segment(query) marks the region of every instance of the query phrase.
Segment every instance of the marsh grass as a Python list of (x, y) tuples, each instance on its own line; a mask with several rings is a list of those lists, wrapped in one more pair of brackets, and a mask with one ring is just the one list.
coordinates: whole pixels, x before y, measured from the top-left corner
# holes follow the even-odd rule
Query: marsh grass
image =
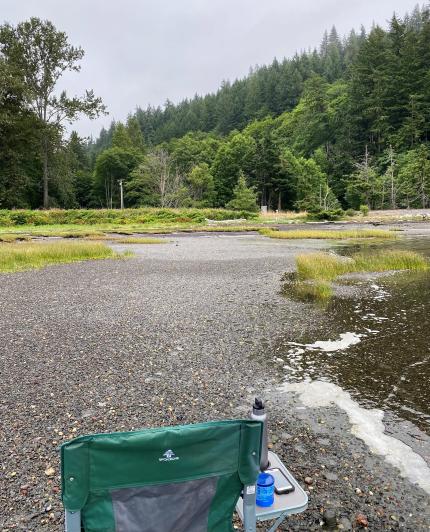
[(411, 251), (394, 250), (390, 251), (380, 251), (371, 253), (358, 253), (348, 257), (336, 255), (330, 253), (320, 252), (298, 255), (296, 259), (297, 265), (297, 276), (290, 277), (283, 287), (283, 293), (303, 301), (327, 301), (333, 294), (332, 282), (340, 276), (351, 273), (364, 272), (402, 271), (413, 271), (428, 270), (430, 266), (429, 261), (421, 255)]
[(164, 239), (160, 239), (148, 237), (127, 237), (125, 238), (117, 238), (113, 239), (114, 244), (115, 243), (126, 244), (164, 244), (168, 242), (168, 240)]
[(315, 229), (303, 230), (278, 231), (270, 229), (261, 229), (259, 233), (270, 238), (281, 239), (333, 239), (337, 240), (348, 239), (363, 239), (367, 238), (388, 239), (394, 239), (398, 238), (394, 232), (385, 230), (377, 229), (338, 230), (319, 230)]
[(429, 268), (429, 263), (426, 258), (419, 254), (411, 251), (398, 250), (386, 251), (385, 250), (371, 253), (358, 253), (349, 258), (328, 253), (321, 252), (298, 255), (296, 259), (297, 265), (298, 279), (304, 280), (331, 281), (343, 274), (358, 272), (374, 272), (408, 270), (425, 270)]
[(0, 242), (5, 243), (9, 243), (19, 241), (24, 241), (31, 240), (31, 237), (27, 235), (6, 234), (0, 234)]
[(218, 224), (208, 225), (197, 225), (193, 223), (186, 222), (179, 224), (148, 225), (138, 224), (123, 225), (113, 224), (97, 224), (91, 227), (74, 224), (64, 225), (56, 225), (32, 226), (30, 225), (22, 226), (0, 227), (0, 240), (4, 235), (16, 236), (17, 239), (27, 239), (33, 236), (40, 237), (81, 238), (91, 240), (101, 240), (108, 239), (107, 235), (114, 234), (130, 235), (141, 234), (171, 234), (175, 232), (239, 232), (258, 231), (262, 226), (245, 224), (225, 225)]
[(283, 291), (284, 294), (300, 301), (325, 301), (331, 298), (333, 294), (333, 289), (329, 283), (321, 281), (317, 282), (301, 281), (297, 280), (297, 279), (284, 284)]
[(91, 242), (64, 242), (60, 241), (45, 243), (34, 242), (24, 243), (11, 243), (0, 246), (0, 272), (13, 272), (41, 268), (50, 264), (65, 263), (69, 263), (78, 261), (122, 257), (103, 243)]

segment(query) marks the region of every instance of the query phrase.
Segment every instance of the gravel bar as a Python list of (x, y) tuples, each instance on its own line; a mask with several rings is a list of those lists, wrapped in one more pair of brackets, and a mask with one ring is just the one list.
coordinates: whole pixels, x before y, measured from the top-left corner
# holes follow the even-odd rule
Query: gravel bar
[(277, 241), (252, 234), (167, 237), (165, 245), (113, 245), (118, 250), (133, 250), (135, 257), (123, 260), (104, 260), (53, 266), (41, 270), (1, 275), (0, 365), (1, 467), (0, 494), (0, 530), (62, 530), (58, 445), (68, 439), (90, 432), (119, 431), (248, 415), (251, 400), (256, 392), (267, 398), (271, 416), (271, 444), (310, 494), (309, 511), (289, 519), (281, 530), (319, 531), (323, 525), (345, 530), (428, 530), (430, 526), (428, 495), (407, 480), (351, 434), (347, 416), (334, 407), (323, 410), (305, 409), (295, 396), (275, 391), (283, 377), (274, 359), (274, 346), (280, 337), (298, 341), (321, 317), (311, 306), (286, 300), (279, 293), (282, 273), (293, 270), (295, 253), (326, 246), (325, 242)]

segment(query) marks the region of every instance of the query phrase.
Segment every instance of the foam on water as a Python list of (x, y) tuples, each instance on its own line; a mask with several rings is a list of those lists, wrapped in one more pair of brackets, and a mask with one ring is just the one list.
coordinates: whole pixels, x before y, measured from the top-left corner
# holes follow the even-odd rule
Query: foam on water
[(404, 443), (384, 433), (385, 429), (383, 418), (384, 414), (382, 410), (362, 408), (358, 403), (351, 398), (350, 394), (335, 384), (321, 381), (303, 381), (299, 383), (285, 383), (282, 387), (283, 391), (297, 393), (305, 406), (310, 408), (317, 407), (327, 407), (331, 405), (336, 405), (346, 412), (352, 426), (351, 430), (353, 434), (365, 442), (373, 453), (383, 456), (391, 464), (399, 469), (402, 476), (417, 484), (430, 495), (430, 469), (425, 460)]
[(339, 339), (337, 340), (317, 341), (313, 343), (309, 344), (301, 344), (293, 342), (289, 342), (290, 346), (291, 345), (299, 346), (306, 349), (314, 350), (318, 350), (326, 352), (333, 352), (346, 349), (353, 345), (358, 344), (361, 340), (362, 334), (351, 332), (341, 333)]

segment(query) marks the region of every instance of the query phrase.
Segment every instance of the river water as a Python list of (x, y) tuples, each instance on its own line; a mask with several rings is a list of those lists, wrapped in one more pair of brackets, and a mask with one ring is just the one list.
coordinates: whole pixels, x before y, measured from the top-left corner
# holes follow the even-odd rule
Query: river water
[[(282, 342), (277, 351), (285, 362), (284, 368), (287, 382), (314, 381), (332, 383), (348, 393), (362, 408), (383, 410), (387, 431), (404, 440), (426, 441), (427, 446), (430, 440), (430, 357), (430, 271), (425, 272), (372, 275), (357, 279), (353, 283), (360, 291), (359, 297), (350, 293), (333, 297), (326, 307), (320, 309), (323, 314), (322, 325), (311, 334), (301, 337), (296, 343), (288, 341)], [(383, 246), (414, 250), (430, 257), (430, 238), (405, 237), (398, 241), (374, 245), (379, 249)], [(335, 252), (346, 255), (363, 249), (363, 245), (336, 247)], [(364, 248), (371, 254), (373, 245), (365, 244)]]

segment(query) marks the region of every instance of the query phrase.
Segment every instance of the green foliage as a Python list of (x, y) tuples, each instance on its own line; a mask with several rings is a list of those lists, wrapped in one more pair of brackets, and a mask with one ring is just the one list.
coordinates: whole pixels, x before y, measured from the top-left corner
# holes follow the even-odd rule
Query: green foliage
[(212, 172), (214, 177), (217, 194), (217, 206), (225, 205), (232, 199), (234, 186), (236, 185), (239, 176), (242, 171), (248, 175), (253, 170), (256, 152), (256, 144), (253, 138), (243, 133), (235, 133), (227, 141), (221, 145), (215, 157), (212, 167)]
[(132, 172), (137, 166), (141, 158), (139, 154), (134, 149), (115, 146), (104, 151), (98, 156), (95, 164), (94, 181), (95, 191), (100, 201), (100, 204), (110, 208), (119, 205), (119, 180), (127, 180)]
[(227, 205), (227, 208), (238, 210), (254, 212), (258, 210), (257, 202), (257, 197), (256, 193), (252, 187), (248, 187), (246, 181), (246, 176), (241, 171), (236, 185), (233, 190), (233, 197)]
[(14, 27), (7, 23), (0, 27), (0, 53), (2, 58), (18, 78), (21, 84), (23, 104), (39, 122), (39, 135), (43, 173), (43, 205), (47, 208), (49, 204), (48, 184), (50, 180), (49, 167), (53, 152), (59, 149), (65, 121), (71, 123), (82, 113), (93, 119), (105, 111), (101, 99), (96, 97), (92, 91), (87, 91), (85, 97), (68, 97), (65, 91), (57, 95), (55, 90), (58, 81), (66, 71), (79, 71), (78, 63), (84, 55), (83, 49), (70, 46), (66, 33), (57, 30), (51, 22), (33, 18), (21, 23)]
[(333, 221), (341, 219), (345, 216), (345, 212), (342, 208), (337, 209), (327, 210), (314, 208), (314, 209), (308, 211), (308, 218), (312, 220), (322, 220)]
[(397, 196), (397, 201), (402, 203), (408, 207), (418, 204), (421, 208), (426, 208), (430, 203), (430, 153), (429, 149), (426, 145), (422, 144), (418, 148), (408, 151), (401, 156), (400, 161), (399, 179), (400, 183), (399, 190)]
[[(320, 48), (252, 70), (248, 76), (233, 82), (224, 82), (216, 93), (185, 100), (175, 105), (168, 100), (163, 108), (139, 109), (128, 117), (125, 124), (118, 122), (100, 132), (99, 138), (87, 142), (72, 135), (69, 140), (64, 139), (64, 121), (74, 120), (80, 112), (93, 117), (104, 110), (101, 102), (90, 92), (84, 99), (55, 96), (56, 79), (68, 70), (78, 70), (83, 51), (70, 45), (65, 34), (56, 30), (51, 23), (33, 19), (13, 27), (7, 24), (0, 27), (0, 208), (39, 207), (43, 190), (44, 205), (67, 207), (114, 207), (119, 205), (119, 180), (123, 180), (126, 205), (164, 207), (225, 206), (231, 202), (239, 176), (244, 173), (260, 204), (272, 210), (305, 209), (321, 219), (334, 219), (341, 208), (359, 209), (362, 204), (374, 209), (405, 207), (427, 207), (430, 203), (429, 151), (430, 125), (430, 9), (424, 6), (403, 19), (393, 16), (386, 29), (374, 25), (368, 35), (364, 29), (341, 38), (334, 27), (324, 35)], [(50, 42), (49, 68), (43, 68), (39, 51)]]
[(19, 226), (65, 225), (70, 224), (84, 225), (109, 224), (127, 225), (132, 224), (175, 223), (186, 222), (202, 223), (208, 220), (222, 221), (241, 218), (250, 219), (254, 217), (253, 212), (221, 209), (176, 209), (136, 208), (119, 210), (115, 209), (82, 209), (70, 210), (52, 209), (48, 211), (40, 210), (0, 210), (0, 227)]
[(360, 213), (364, 216), (367, 216), (369, 212), (369, 207), (366, 205), (360, 205), (359, 209)]
[(214, 180), (207, 163), (202, 163), (193, 167), (187, 178), (187, 185), (188, 185), (191, 202), (194, 207), (207, 207), (213, 205), (215, 189), (214, 184)]

